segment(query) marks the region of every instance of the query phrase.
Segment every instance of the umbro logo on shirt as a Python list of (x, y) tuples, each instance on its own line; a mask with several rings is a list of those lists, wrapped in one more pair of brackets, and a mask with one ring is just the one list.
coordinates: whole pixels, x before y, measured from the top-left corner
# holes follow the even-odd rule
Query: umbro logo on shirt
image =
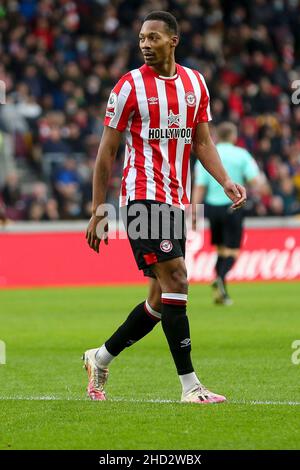
[(158, 97), (151, 97), (147, 99), (149, 100), (148, 101), (149, 105), (153, 105), (158, 104)]

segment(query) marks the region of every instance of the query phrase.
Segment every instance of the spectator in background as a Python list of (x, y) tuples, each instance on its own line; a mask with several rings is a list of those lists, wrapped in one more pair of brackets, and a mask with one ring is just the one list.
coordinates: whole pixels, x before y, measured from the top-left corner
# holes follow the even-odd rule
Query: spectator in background
[(281, 198), (283, 205), (283, 215), (291, 215), (300, 214), (300, 204), (297, 200), (297, 192), (293, 182), (292, 177), (286, 176), (280, 180), (277, 190), (274, 192)]
[(6, 214), (7, 218), (14, 220), (20, 220), (25, 218), (26, 208), (25, 199), (20, 190), (20, 185), (19, 178), (16, 172), (12, 172), (7, 175), (4, 186), (2, 192), (2, 197), (3, 203), (6, 207)]
[(60, 210), (64, 218), (78, 218), (81, 214), (81, 201), (80, 182), (80, 178), (77, 169), (77, 165), (76, 160), (69, 158), (64, 162), (62, 167), (57, 171), (54, 181), (54, 186), (55, 192), (57, 196), (58, 201)]
[(56, 200), (52, 198), (49, 198), (47, 185), (42, 182), (38, 182), (33, 184), (30, 195), (27, 200), (27, 218), (32, 221), (55, 220), (59, 219), (58, 205)]
[(62, 136), (61, 128), (54, 126), (50, 128), (49, 135), (45, 140), (42, 145), (43, 154), (44, 153), (60, 153), (68, 155), (70, 153), (71, 149), (71, 148)]
[(79, 170), (81, 179), (82, 197), (82, 201), (81, 214), (83, 218), (90, 218), (92, 214), (92, 181), (93, 177), (94, 159), (90, 158), (85, 161), (80, 167)]

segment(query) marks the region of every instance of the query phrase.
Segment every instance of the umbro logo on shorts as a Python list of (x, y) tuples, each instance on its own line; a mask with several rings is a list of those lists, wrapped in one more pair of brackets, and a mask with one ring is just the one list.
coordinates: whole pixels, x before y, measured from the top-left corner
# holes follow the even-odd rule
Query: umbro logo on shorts
[(173, 248), (173, 245), (171, 241), (169, 240), (164, 240), (160, 243), (160, 247), (161, 251), (165, 252), (166, 253), (170, 252)]
[(180, 342), (181, 346), (181, 348), (188, 347), (191, 343), (191, 342), (190, 338), (187, 338), (185, 339)]

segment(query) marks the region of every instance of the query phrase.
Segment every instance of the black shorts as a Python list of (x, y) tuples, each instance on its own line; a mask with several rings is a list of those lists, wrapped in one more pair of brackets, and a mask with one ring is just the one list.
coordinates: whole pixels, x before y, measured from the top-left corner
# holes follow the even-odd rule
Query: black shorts
[(243, 210), (241, 209), (234, 211), (230, 210), (230, 205), (212, 206), (214, 205), (206, 205), (205, 209), (206, 211), (206, 215), (209, 221), (211, 230), (211, 243), (214, 245), (221, 245), (229, 248), (236, 249), (240, 248), (243, 230)]
[(135, 200), (129, 202), (127, 206), (121, 209), (122, 216), (127, 233), (135, 259), (139, 269), (143, 271), (145, 276), (156, 278), (151, 266), (157, 263), (179, 257), (185, 257), (185, 251), (186, 236), (185, 229), (185, 215), (183, 210), (165, 203), (149, 200)]

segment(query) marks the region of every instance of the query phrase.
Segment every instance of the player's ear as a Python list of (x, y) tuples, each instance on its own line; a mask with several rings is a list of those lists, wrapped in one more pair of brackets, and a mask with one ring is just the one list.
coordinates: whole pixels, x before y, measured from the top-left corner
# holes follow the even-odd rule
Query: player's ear
[(179, 37), (177, 36), (172, 36), (171, 39), (171, 43), (172, 47), (175, 47), (173, 48), (177, 47), (177, 46), (179, 42)]

